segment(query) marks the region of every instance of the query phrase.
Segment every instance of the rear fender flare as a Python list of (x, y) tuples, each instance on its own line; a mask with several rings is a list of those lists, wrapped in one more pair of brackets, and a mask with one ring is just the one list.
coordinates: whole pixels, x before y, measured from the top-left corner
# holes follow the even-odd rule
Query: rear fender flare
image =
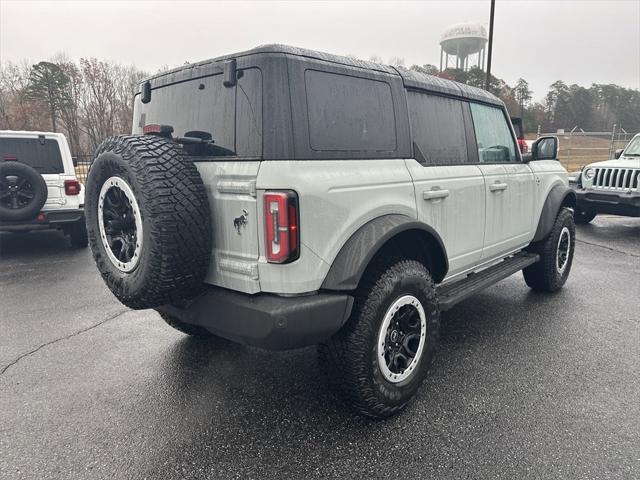
[(391, 214), (379, 217), (370, 221), (358, 229), (343, 246), (333, 262), (327, 275), (322, 285), (322, 289), (344, 291), (348, 291), (356, 289), (369, 263), (385, 244), (399, 234), (412, 230), (418, 230), (431, 237), (433, 246), (437, 251), (431, 253), (441, 259), (435, 272), (431, 272), (436, 282), (442, 281), (448, 270), (448, 262), (445, 248), (441, 238), (435, 230), (429, 226), (405, 215)]

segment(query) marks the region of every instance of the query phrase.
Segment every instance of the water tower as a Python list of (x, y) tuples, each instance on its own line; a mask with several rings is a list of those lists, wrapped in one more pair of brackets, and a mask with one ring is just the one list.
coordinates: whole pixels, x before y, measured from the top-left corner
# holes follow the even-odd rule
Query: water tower
[[(455, 68), (467, 71), (469, 68), (469, 57), (475, 55), (476, 59), (471, 65), (475, 64), (484, 71), (485, 55), (485, 49), (487, 41), (487, 33), (484, 25), (477, 23), (460, 23), (449, 27), (443, 34), (440, 43), (441, 47), (440, 68), (440, 72), (449, 67), (450, 60), (450, 56), (455, 59)], [(443, 65), (443, 57), (445, 60)]]

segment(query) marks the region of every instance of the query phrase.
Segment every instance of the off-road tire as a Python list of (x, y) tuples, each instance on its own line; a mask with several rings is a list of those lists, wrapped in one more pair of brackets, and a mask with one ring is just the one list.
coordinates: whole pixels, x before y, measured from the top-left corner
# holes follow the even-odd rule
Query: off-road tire
[(203, 327), (186, 323), (182, 321), (171, 315), (167, 314), (163, 312), (158, 312), (161, 317), (168, 325), (182, 333), (192, 336), (202, 338), (221, 338), (216, 336)]
[(583, 210), (577, 209), (574, 214), (574, 219), (576, 224), (587, 224), (591, 222), (596, 216), (597, 214), (596, 213), (585, 210)]
[[(212, 237), (209, 206), (205, 188), (196, 167), (188, 158), (180, 145), (170, 140), (154, 136), (134, 136), (109, 137), (98, 148), (88, 176), (85, 209), (90, 244), (96, 264), (108, 287), (123, 304), (135, 309), (151, 308), (166, 304), (178, 304), (197, 295), (203, 287), (203, 281), (209, 266)], [(132, 271), (124, 272), (116, 267), (107, 254), (99, 229), (98, 210), (100, 191), (107, 179), (114, 176), (123, 179), (130, 188), (138, 204), (142, 223), (142, 245), (137, 263)]]
[[(378, 264), (367, 271), (356, 292), (354, 304), (350, 318), (341, 330), (318, 347), (319, 361), (330, 385), (343, 400), (358, 413), (376, 419), (392, 416), (402, 410), (417, 393), (433, 360), (438, 341), (440, 315), (434, 283), (426, 267), (420, 262), (413, 260), (397, 260)], [(377, 344), (379, 331), (388, 308), (399, 298), (407, 294), (415, 296), (423, 306), (426, 318), (426, 333), (424, 346), (418, 365), (408, 378), (399, 383), (392, 383), (385, 379), (378, 364)]]
[[(30, 166), (18, 161), (4, 161), (0, 163), (0, 221), (12, 222), (30, 220), (36, 217), (47, 200), (48, 190), (46, 183), (42, 175)], [(15, 181), (18, 176), (18, 181), (22, 181), (23, 187), (12, 193), (32, 195), (32, 198), (25, 202), (25, 204), (17, 207), (12, 202), (10, 187), (14, 187), (5, 177), (10, 177)], [(28, 191), (23, 190), (28, 186)], [(24, 197), (19, 197), (24, 201)]]
[(85, 222), (82, 219), (81, 221), (75, 222), (69, 226), (68, 231), (69, 236), (71, 245), (74, 248), (86, 248), (88, 245), (88, 235)]
[[(529, 246), (528, 250), (532, 252), (540, 255), (540, 261), (530, 266), (523, 269), (523, 275), (526, 283), (532, 290), (553, 293), (559, 291), (566, 281), (569, 275), (575, 250), (575, 226), (572, 211), (566, 208), (562, 208), (557, 216), (551, 231), (546, 239)], [(566, 268), (562, 272), (559, 272), (556, 264), (561, 233), (565, 228), (568, 229), (570, 242)]]

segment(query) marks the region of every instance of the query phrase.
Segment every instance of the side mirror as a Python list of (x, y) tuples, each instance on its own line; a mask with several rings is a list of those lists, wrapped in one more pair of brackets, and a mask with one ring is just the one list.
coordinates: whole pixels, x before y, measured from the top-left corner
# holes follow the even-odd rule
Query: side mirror
[(78, 161), (77, 157), (73, 156), (72, 159), (73, 166), (76, 167), (78, 166)]
[(531, 155), (526, 157), (526, 159), (531, 161), (536, 160), (557, 160), (559, 145), (558, 137), (553, 136), (544, 136), (539, 138), (532, 144), (531, 151)]
[(624, 150), (625, 149), (617, 149), (616, 151), (615, 149), (614, 157), (615, 159), (619, 159), (621, 156)]

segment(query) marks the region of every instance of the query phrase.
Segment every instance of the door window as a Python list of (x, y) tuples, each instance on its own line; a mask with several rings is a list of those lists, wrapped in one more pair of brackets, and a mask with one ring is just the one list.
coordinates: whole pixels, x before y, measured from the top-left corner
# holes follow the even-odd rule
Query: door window
[(507, 120), (502, 109), (474, 103), (470, 105), (476, 137), (479, 159), (483, 163), (498, 163), (517, 162), (518, 158), (516, 154), (515, 145), (511, 130), (508, 125)]

